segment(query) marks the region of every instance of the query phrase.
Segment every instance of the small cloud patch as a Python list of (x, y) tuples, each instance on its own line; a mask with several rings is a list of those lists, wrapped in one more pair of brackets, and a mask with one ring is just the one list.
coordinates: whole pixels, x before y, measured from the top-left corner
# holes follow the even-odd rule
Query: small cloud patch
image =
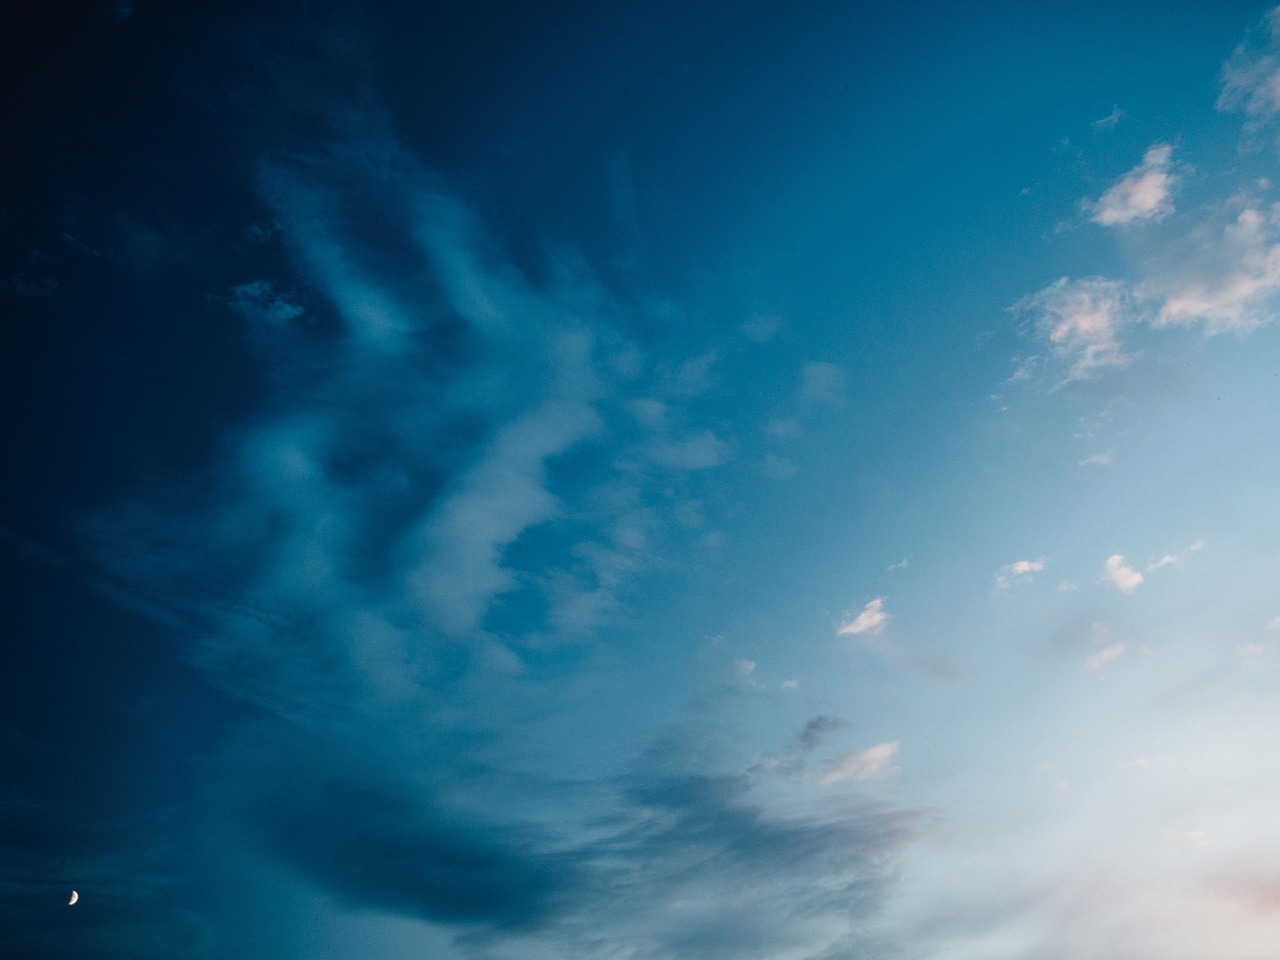
[(852, 620), (842, 625), (838, 630), (838, 635), (879, 634), (890, 619), (890, 614), (884, 610), (884, 598), (880, 597), (868, 602), (861, 612)]

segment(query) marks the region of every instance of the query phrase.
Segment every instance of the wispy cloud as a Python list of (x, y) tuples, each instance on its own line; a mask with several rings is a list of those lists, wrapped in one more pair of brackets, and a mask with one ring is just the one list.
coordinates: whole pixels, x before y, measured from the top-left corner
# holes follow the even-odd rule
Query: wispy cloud
[[(274, 332), (252, 340), (267, 371), (268, 402), (224, 437), (224, 453), (203, 474), (100, 511), (85, 526), (112, 578), (190, 631), (190, 661), (218, 686), (262, 708), (259, 724), (237, 753), (239, 792), (227, 802), (248, 811), (262, 849), (336, 902), (466, 929), (471, 937), (540, 937), (573, 956), (623, 942), (634, 957), (738, 956), (741, 944), (723, 932), (737, 924), (752, 941), (821, 951), (830, 945), (807, 926), (818, 915), (837, 928), (875, 903), (881, 872), (868, 858), (887, 855), (908, 833), (892, 816), (853, 810), (841, 821), (805, 812), (797, 799), (771, 804), (750, 796), (746, 779), (708, 772), (688, 758), (624, 784), (601, 777), (589, 803), (572, 788), (527, 769), (526, 752), (568, 666), (540, 673), (539, 660), (559, 634), (582, 634), (625, 606), (627, 589), (650, 565), (681, 562), (658, 551), (707, 523), (684, 492), (733, 453), (731, 445), (698, 419), (696, 400), (714, 384), (716, 353), (665, 356), (662, 346), (632, 342), (618, 319), (639, 308), (612, 296), (582, 268), (558, 263), (535, 285), (492, 243), (471, 214), (385, 132), (362, 143), (264, 164), (261, 186), (300, 274), (285, 281), (250, 281), (218, 297), (228, 308)], [(743, 893), (733, 904), (702, 913), (697, 931), (686, 918), (654, 919), (679, 897), (716, 898), (730, 885)], [(839, 371), (818, 365), (801, 378), (808, 404), (829, 407), (839, 398)], [(303, 302), (332, 313), (334, 330), (293, 323)], [(519, 784), (520, 809), (493, 809), (491, 783)], [(360, 239), (380, 229), (403, 257), (373, 256)], [(760, 689), (752, 660), (733, 667), (744, 684)], [(871, 631), (888, 618), (875, 601), (862, 623)], [(605, 931), (593, 917), (608, 903), (619, 924)]]
[(1014, 584), (1031, 581), (1037, 573), (1044, 571), (1048, 561), (1043, 557), (1036, 560), (1021, 560), (1001, 567), (995, 577), (996, 587), (1000, 590), (1007, 590)]
[(1090, 656), (1086, 662), (1087, 669), (1098, 670), (1107, 664), (1120, 658), (1125, 652), (1127, 648), (1125, 643), (1117, 642), (1101, 649), (1096, 653)]
[(852, 728), (852, 724), (848, 721), (841, 718), (821, 714), (811, 718), (806, 724), (797, 738), (799, 749), (802, 754), (809, 754), (825, 743), (832, 735)]
[(1039, 332), (1047, 339), (1057, 359), (1069, 366), (1062, 383), (1092, 378), (1104, 369), (1126, 366), (1134, 358), (1122, 350), (1119, 331), (1134, 319), (1131, 295), (1123, 283), (1098, 277), (1074, 280), (1064, 277), (1035, 294), (1020, 301), (1011, 308), (1016, 314), (1032, 316)]
[(1172, 168), (1173, 147), (1169, 144), (1154, 144), (1145, 153), (1142, 162), (1104, 192), (1097, 201), (1085, 201), (1083, 205), (1091, 220), (1103, 226), (1123, 226), (1162, 219), (1173, 212), (1172, 191), (1178, 179)]
[(1091, 127), (1096, 131), (1108, 131), (1114, 129), (1125, 115), (1123, 110), (1117, 105), (1113, 105), (1112, 109), (1108, 115), (1091, 122)]
[(890, 765), (899, 750), (899, 742), (885, 742), (860, 751), (849, 752), (838, 755), (826, 763), (827, 771), (821, 778), (821, 784), (829, 785), (848, 780), (860, 782), (884, 776), (893, 770)]
[(1144, 581), (1144, 575), (1127, 564), (1123, 555), (1116, 554), (1107, 558), (1104, 569), (1103, 580), (1111, 583), (1124, 593), (1133, 593)]
[(1275, 210), (1267, 212), (1248, 206), (1218, 231), (1207, 224), (1189, 254), (1144, 283), (1139, 294), (1160, 303), (1152, 324), (1157, 327), (1202, 323), (1207, 333), (1246, 332), (1274, 320), (1274, 311), (1269, 306), (1280, 291), (1280, 231)]
[(841, 409), (845, 403), (845, 377), (843, 371), (835, 364), (815, 361), (807, 364), (802, 368), (799, 395), (801, 402), (808, 406), (832, 409)]
[(1201, 550), (1205, 545), (1205, 540), (1196, 540), (1183, 551), (1176, 553), (1167, 553), (1148, 564), (1145, 571), (1150, 572), (1169, 566), (1181, 563), (1187, 554)]
[(1225, 111), (1242, 111), (1249, 117), (1252, 124), (1259, 125), (1273, 119), (1280, 111), (1280, 7), (1268, 12), (1261, 23), (1255, 27), (1224, 64), (1221, 74), (1221, 89), (1217, 102), (1218, 109)]
[(870, 600), (858, 615), (850, 621), (843, 624), (838, 628), (837, 635), (877, 634), (884, 628), (891, 616), (884, 608), (884, 597)]

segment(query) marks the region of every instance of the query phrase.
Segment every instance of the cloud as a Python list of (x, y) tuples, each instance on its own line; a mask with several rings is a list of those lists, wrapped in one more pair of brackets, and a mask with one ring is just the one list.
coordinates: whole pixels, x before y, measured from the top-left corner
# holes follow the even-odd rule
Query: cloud
[(1113, 584), (1119, 589), (1126, 594), (1134, 592), (1144, 581), (1143, 575), (1126, 564), (1124, 556), (1117, 554), (1111, 556), (1106, 560), (1103, 579)]
[(457, 490), (447, 497), (428, 521), (423, 534), (425, 558), (409, 578), (436, 626), (448, 634), (459, 635), (475, 630), (493, 598), (515, 586), (514, 574), (502, 566), (502, 553), (526, 528), (550, 519), (556, 513), (556, 500), (545, 488), (545, 461), (595, 433), (600, 426), (596, 415), (586, 405), (552, 401), (501, 429), (480, 461), (460, 479)]
[(1164, 567), (1181, 563), (1187, 554), (1201, 550), (1205, 545), (1205, 540), (1199, 539), (1188, 546), (1184, 551), (1177, 553), (1166, 553), (1146, 566), (1147, 573)]
[(1113, 105), (1110, 113), (1106, 116), (1091, 122), (1091, 127), (1096, 131), (1108, 131), (1114, 129), (1125, 115), (1124, 111), (1120, 109), (1118, 105)]
[(845, 403), (844, 389), (845, 385), (845, 377), (843, 371), (834, 364), (816, 361), (808, 363), (802, 368), (799, 395), (801, 402), (807, 406), (831, 409), (841, 409)]
[(1141, 163), (1104, 192), (1096, 202), (1085, 201), (1083, 205), (1093, 222), (1105, 226), (1123, 226), (1144, 222), (1161, 220), (1173, 212), (1172, 191), (1178, 178), (1172, 171), (1172, 145), (1157, 143), (1148, 148)]
[(1244, 112), (1254, 127), (1266, 123), (1280, 113), (1280, 8), (1272, 9), (1236, 49), (1224, 64), (1221, 73), (1221, 88), (1217, 103), (1218, 110)]
[(1017, 314), (1031, 315), (1039, 332), (1047, 339), (1057, 359), (1069, 365), (1066, 376), (1059, 384), (1094, 378), (1104, 369), (1126, 366), (1134, 358), (1122, 351), (1118, 331), (1135, 320), (1131, 296), (1126, 286), (1116, 281), (1097, 277), (1075, 280), (1064, 277), (1035, 294), (1018, 301), (1011, 309)]
[(1207, 334), (1250, 331), (1275, 319), (1270, 305), (1280, 289), (1280, 241), (1275, 212), (1266, 213), (1250, 207), (1240, 211), (1233, 222), (1226, 224), (1218, 234), (1208, 230), (1192, 253), (1165, 269), (1162, 275), (1147, 281), (1139, 290), (1140, 296), (1159, 302), (1158, 310), (1152, 322), (1155, 327), (1178, 326), (1203, 323)]
[(574, 883), (574, 873), (580, 868), (572, 856), (553, 854), (530, 828), (484, 822), (473, 815), (459, 817), (431, 798), (430, 791), (410, 780), (395, 780), (398, 763), (381, 768), (370, 762), (378, 752), (369, 752), (367, 758), (333, 756), (333, 742), (312, 746), (327, 756), (277, 758), (277, 769), (268, 782), (278, 787), (255, 801), (255, 812), (269, 848), (300, 872), (355, 906), (378, 909), (429, 920), (468, 924), (484, 923), (506, 928), (529, 926), (547, 917), (554, 909), (552, 901)]
[(797, 738), (800, 751), (804, 754), (810, 753), (826, 742), (832, 734), (852, 728), (852, 724), (847, 720), (822, 714), (815, 716), (808, 721)]
[[(585, 270), (555, 263), (546, 282), (535, 285), (490, 241), (468, 210), (385, 134), (355, 146), (341, 144), (264, 164), (261, 186), (298, 275), (233, 287), (223, 302), (274, 333), (248, 337), (264, 372), (265, 403), (224, 435), (207, 469), (98, 511), (82, 525), (105, 579), (187, 641), (186, 657), (213, 685), (257, 707), (253, 729), (226, 747), (239, 785), (226, 804), (249, 812), (260, 847), (317, 891), (347, 905), (444, 924), (475, 936), (542, 936), (576, 945), (623, 942), (591, 913), (631, 902), (626, 928), (652, 957), (708, 956), (736, 922), (771, 942), (813, 939), (804, 926), (815, 911), (838, 925), (876, 901), (883, 871), (868, 858), (885, 855), (906, 833), (878, 814), (856, 811), (844, 822), (751, 798), (746, 780), (710, 776), (691, 761), (626, 787), (600, 778), (591, 797), (528, 768), (530, 743), (546, 754), (573, 750), (538, 724), (545, 713), (563, 716), (563, 685), (579, 681), (568, 654), (538, 669), (556, 634), (587, 631), (626, 606), (627, 588), (654, 562), (663, 539), (679, 548), (687, 536), (669, 496), (729, 457), (730, 445), (696, 422), (693, 400), (708, 385), (714, 353), (666, 356), (662, 344), (635, 344), (620, 320), (637, 308), (608, 294)], [(738, 887), (746, 905), (707, 912), (704, 930), (678, 918), (653, 921), (678, 896), (714, 897)], [(303, 302), (324, 312), (332, 330), (292, 321)], [(378, 257), (364, 238), (381, 234), (399, 257)], [(764, 875), (778, 897), (753, 892)]]
[(1121, 657), (1126, 652), (1126, 643), (1118, 642), (1102, 649), (1088, 658), (1086, 665), (1089, 670), (1097, 670), (1106, 664)]
[(280, 326), (303, 315), (304, 310), (292, 292), (279, 292), (268, 281), (257, 280), (231, 287), (226, 299), (227, 304), (249, 322), (263, 324), (270, 327)]
[[(573, 918), (550, 934), (564, 937), (562, 956), (600, 955), (606, 946), (641, 960), (664, 958), (716, 960), (768, 955), (822, 956), (847, 937), (859, 938), (859, 928), (881, 901), (883, 887), (879, 881), (896, 848), (911, 835), (913, 817), (888, 818), (856, 805), (828, 813), (779, 815), (753, 800), (748, 779), (738, 776), (709, 776), (673, 771), (664, 776), (648, 771), (630, 783), (612, 833), (590, 851), (603, 868), (586, 890)], [(604, 932), (582, 921), (603, 913), (610, 919)]]
[(711, 430), (705, 430), (694, 435), (678, 440), (668, 441), (657, 444), (652, 448), (652, 456), (654, 460), (665, 466), (687, 471), (707, 470), (721, 465), (728, 459), (730, 451), (729, 445), (715, 436)]
[(874, 599), (867, 603), (861, 612), (851, 621), (841, 625), (838, 629), (837, 635), (877, 634), (882, 630), (892, 616), (884, 609), (884, 597)]
[(1036, 560), (1021, 560), (1001, 567), (995, 578), (997, 588), (1001, 590), (1008, 590), (1011, 585), (1029, 581), (1034, 578), (1034, 575), (1044, 570), (1048, 562), (1044, 557)]
[(740, 328), (746, 337), (753, 342), (763, 344), (769, 342), (775, 337), (782, 325), (781, 319), (776, 316), (768, 314), (757, 314), (742, 324)]
[(1112, 461), (1113, 455), (1113, 451), (1106, 451), (1093, 454), (1078, 461), (1078, 466), (1102, 466), (1109, 465)]
[(891, 771), (890, 763), (899, 750), (899, 742), (885, 742), (860, 751), (843, 753), (827, 762), (827, 773), (823, 775), (820, 782), (825, 786), (848, 780), (859, 782), (884, 776)]
[(757, 665), (756, 661), (747, 659), (737, 659), (734, 664), (734, 673), (742, 682), (747, 687), (754, 690), (762, 690), (765, 685), (754, 676)]

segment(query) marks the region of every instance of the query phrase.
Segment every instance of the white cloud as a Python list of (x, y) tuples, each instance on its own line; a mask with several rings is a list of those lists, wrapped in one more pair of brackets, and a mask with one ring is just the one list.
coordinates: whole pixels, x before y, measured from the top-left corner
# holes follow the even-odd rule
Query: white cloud
[(1113, 451), (1106, 451), (1093, 454), (1078, 461), (1078, 465), (1083, 466), (1102, 466), (1109, 465), (1112, 461)]
[(826, 762), (827, 772), (821, 779), (822, 785), (829, 785), (848, 780), (860, 782), (887, 775), (892, 769), (889, 765), (899, 748), (899, 742), (885, 742), (860, 751), (843, 753)]
[(1127, 365), (1133, 358), (1122, 352), (1117, 331), (1134, 320), (1131, 298), (1125, 285), (1117, 281), (1097, 277), (1074, 280), (1064, 277), (1035, 294), (1021, 300), (1011, 308), (1014, 312), (1034, 315), (1038, 330), (1049, 342), (1056, 358), (1070, 365), (1066, 376), (1060, 384), (1094, 377), (1102, 369)]
[(756, 661), (748, 659), (737, 659), (734, 665), (735, 674), (746, 686), (754, 690), (761, 690), (766, 686), (755, 677)]
[(1116, 554), (1109, 557), (1106, 561), (1103, 579), (1112, 583), (1124, 593), (1133, 593), (1145, 580), (1142, 574), (1126, 564), (1124, 555)]
[(1280, 630), (1280, 616), (1273, 618), (1268, 622), (1267, 627), (1270, 630)]
[(1112, 186), (1095, 202), (1085, 201), (1084, 208), (1091, 213), (1091, 221), (1104, 226), (1121, 226), (1162, 219), (1173, 212), (1171, 192), (1178, 178), (1172, 171), (1172, 145), (1159, 143), (1151, 146), (1144, 155), (1142, 163), (1130, 171)]
[(1188, 553), (1196, 552), (1205, 546), (1205, 540), (1198, 539), (1180, 553), (1166, 553), (1146, 566), (1146, 571), (1149, 572), (1180, 563)]
[(1207, 334), (1248, 331), (1273, 320), (1274, 311), (1266, 309), (1268, 302), (1280, 292), (1280, 238), (1277, 234), (1276, 213), (1267, 214), (1251, 207), (1243, 210), (1215, 236), (1211, 234), (1203, 238), (1197, 249), (1168, 267), (1164, 275), (1142, 285), (1141, 296), (1159, 299), (1160, 305), (1153, 322), (1154, 327), (1203, 323)]
[(908, 568), (909, 564), (909, 559), (905, 558), (900, 561), (893, 563), (886, 567), (886, 572), (891, 573)]
[(1236, 49), (1223, 66), (1221, 77), (1222, 88), (1217, 103), (1218, 109), (1225, 111), (1243, 111), (1254, 126), (1264, 123), (1280, 112), (1280, 7), (1268, 13), (1261, 24)]
[(866, 604), (862, 611), (851, 621), (842, 625), (838, 630), (838, 635), (875, 634), (880, 632), (891, 617), (884, 609), (884, 598), (876, 598)]
[(1086, 662), (1088, 669), (1093, 670), (1099, 669), (1106, 664), (1121, 657), (1126, 649), (1126, 643), (1118, 642), (1102, 649), (1090, 657)]
[(1001, 590), (1007, 590), (1011, 585), (1032, 580), (1035, 574), (1043, 571), (1048, 561), (1043, 557), (1036, 560), (1021, 560), (1001, 567), (995, 578), (997, 588)]

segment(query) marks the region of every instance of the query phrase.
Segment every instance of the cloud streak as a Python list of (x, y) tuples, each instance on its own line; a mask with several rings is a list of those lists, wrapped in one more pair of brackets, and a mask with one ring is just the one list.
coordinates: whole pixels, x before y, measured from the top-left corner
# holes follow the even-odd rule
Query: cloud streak
[(840, 626), (837, 631), (837, 635), (874, 635), (880, 633), (892, 616), (884, 608), (884, 597), (870, 600), (856, 617)]
[(995, 578), (997, 590), (1007, 591), (1012, 585), (1030, 581), (1038, 573), (1044, 570), (1048, 562), (1044, 557), (1036, 560), (1021, 560), (1001, 567)]
[[(748, 777), (676, 756), (657, 769), (626, 759), (623, 771), (592, 769), (590, 790), (555, 779), (556, 758), (577, 764), (573, 738), (564, 738), (562, 694), (574, 675), (563, 646), (586, 642), (649, 566), (683, 562), (654, 544), (705, 524), (699, 507), (681, 494), (731, 457), (733, 447), (697, 419), (696, 400), (712, 382), (713, 353), (665, 358), (627, 335), (625, 318), (638, 307), (613, 299), (580, 267), (557, 268), (545, 285), (534, 285), (488, 241), (468, 211), (386, 133), (263, 165), (261, 188), (299, 273), (297, 286), (255, 281), (235, 287), (221, 301), (250, 323), (270, 396), (256, 415), (230, 432), (204, 474), (99, 511), (84, 526), (112, 580), (192, 637), (188, 657), (215, 684), (262, 709), (260, 719), (225, 749), (238, 774), (221, 802), (250, 813), (256, 850), (347, 910), (367, 910), (433, 923), (456, 933), (459, 949), (480, 954), (513, 944), (556, 956), (626, 952), (635, 958), (738, 957), (769, 948), (823, 951), (878, 905), (891, 855), (911, 833), (897, 812), (849, 806), (836, 815), (807, 808), (801, 783), (765, 800)], [(804, 368), (802, 401), (830, 409), (842, 401), (840, 371), (821, 364)], [(403, 264), (372, 257), (359, 239), (376, 227), (396, 242)], [(888, 760), (871, 750), (840, 779), (879, 776)], [(302, 303), (333, 320), (333, 331), (298, 322)], [(857, 632), (878, 630), (889, 616), (870, 603)], [(736, 666), (744, 685), (760, 690), (751, 660)], [(813, 746), (836, 726), (808, 729)], [(549, 765), (530, 770), (534, 749)], [(383, 223), (370, 210), (398, 211)]]

